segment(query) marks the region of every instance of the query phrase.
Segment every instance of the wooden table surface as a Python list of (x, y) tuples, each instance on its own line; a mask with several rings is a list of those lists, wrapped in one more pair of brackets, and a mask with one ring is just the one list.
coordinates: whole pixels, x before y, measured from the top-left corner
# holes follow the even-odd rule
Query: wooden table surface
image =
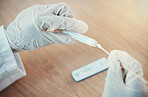
[[(116, 49), (123, 50), (127, 52), (139, 61), (141, 62), (143, 68), (144, 74), (144, 78), (148, 81), (148, 1), (146, 0), (0, 0), (0, 25), (4, 25), (7, 26), (16, 16), (20, 11), (34, 4), (47, 4), (60, 2), (64, 2), (68, 4), (71, 8), (75, 14), (78, 19), (81, 19), (86, 22), (89, 26), (89, 31), (84, 35), (91, 37), (95, 39), (102, 44), (103, 47), (109, 51)], [(96, 60), (102, 57), (109, 57), (99, 49), (87, 46), (87, 45), (77, 42), (73, 45), (53, 45), (32, 51), (21, 52), (20, 54), (26, 70), (27, 76), (17, 81), (13, 84), (1, 92), (0, 93), (0, 97), (102, 97), (106, 75), (106, 71), (98, 74), (90, 78), (78, 83), (73, 80), (71, 76), (71, 72), (76, 69), (87, 64)]]

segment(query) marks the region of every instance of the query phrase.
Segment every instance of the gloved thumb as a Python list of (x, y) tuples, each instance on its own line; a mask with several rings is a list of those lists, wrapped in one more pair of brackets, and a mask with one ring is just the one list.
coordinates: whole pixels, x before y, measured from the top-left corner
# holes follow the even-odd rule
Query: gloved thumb
[(107, 73), (106, 82), (110, 83), (111, 85), (111, 83), (116, 85), (116, 83), (120, 83), (123, 84), (123, 80), (122, 73), (120, 65), (120, 62), (117, 55), (116, 56), (116, 52), (112, 51), (111, 52), (108, 58), (109, 69)]

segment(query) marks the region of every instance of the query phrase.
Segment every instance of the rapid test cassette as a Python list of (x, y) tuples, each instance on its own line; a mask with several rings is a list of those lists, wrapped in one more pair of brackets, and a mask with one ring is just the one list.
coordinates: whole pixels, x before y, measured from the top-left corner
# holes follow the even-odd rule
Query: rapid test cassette
[(80, 68), (73, 71), (72, 70), (72, 75), (73, 79), (77, 82), (81, 81), (94, 75), (108, 69), (109, 67), (108, 62), (106, 58), (102, 58), (100, 59), (95, 61), (91, 63)]

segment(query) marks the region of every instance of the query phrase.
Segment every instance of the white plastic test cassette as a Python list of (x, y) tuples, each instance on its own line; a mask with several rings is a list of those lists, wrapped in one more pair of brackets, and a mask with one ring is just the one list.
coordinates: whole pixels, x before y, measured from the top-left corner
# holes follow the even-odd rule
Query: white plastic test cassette
[(81, 81), (98, 73), (103, 71), (109, 68), (108, 62), (106, 58), (102, 58), (100, 59), (95, 61), (91, 63), (80, 68), (73, 71), (72, 70), (72, 75), (73, 79), (77, 82)]

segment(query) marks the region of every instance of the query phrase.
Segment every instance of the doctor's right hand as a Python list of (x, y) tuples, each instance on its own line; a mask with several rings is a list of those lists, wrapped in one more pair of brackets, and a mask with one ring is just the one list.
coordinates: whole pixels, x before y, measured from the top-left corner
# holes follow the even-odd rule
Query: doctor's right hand
[[(108, 57), (108, 62), (110, 66), (109, 65), (109, 70), (108, 70), (106, 79), (105, 86), (103, 94), (103, 97), (148, 97), (148, 87), (146, 87), (145, 83), (138, 78), (130, 72), (125, 70), (125, 80), (123, 79), (122, 72), (120, 65), (120, 62), (125, 65), (132, 70), (138, 74), (142, 77), (143, 77), (143, 71), (141, 66), (139, 62), (138, 62), (133, 58), (130, 56), (125, 52), (117, 50), (115, 50), (111, 52), (109, 58)], [(123, 67), (124, 69), (124, 66)]]
[[(62, 33), (63, 30), (69, 31), (73, 31), (79, 33), (83, 33), (87, 32), (88, 28), (87, 24), (84, 22), (80, 20), (75, 19), (74, 16), (74, 15), (69, 7), (69, 6), (64, 3), (57, 3), (59, 4), (40, 5), (35, 5), (24, 10), (20, 13), (17, 16), (14, 21), (13, 21), (7, 26), (5, 31), (6, 33), (7, 38), (12, 49), (18, 52), (21, 51), (28, 50), (32, 50), (43, 47), (44, 46), (52, 44), (72, 44), (74, 43), (74, 39), (68, 35)], [(54, 32), (52, 32), (56, 30), (61, 30), (61, 32)], [(50, 29), (50, 31), (47, 31), (47, 29)]]

